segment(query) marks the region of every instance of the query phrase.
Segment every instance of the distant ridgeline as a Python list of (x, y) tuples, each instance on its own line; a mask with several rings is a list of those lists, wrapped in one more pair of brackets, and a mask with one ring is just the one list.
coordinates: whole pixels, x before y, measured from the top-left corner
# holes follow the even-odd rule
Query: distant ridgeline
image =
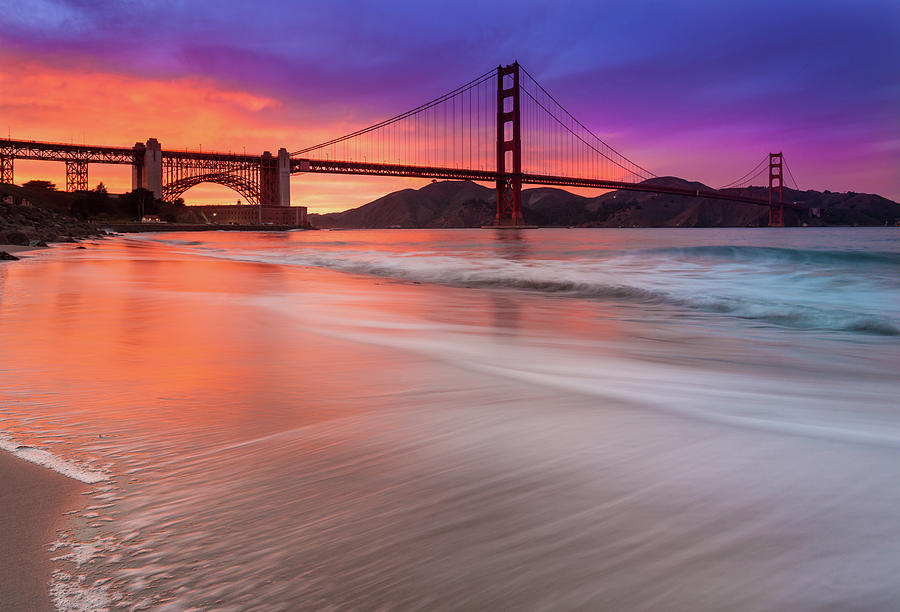
[[(557, 188), (523, 189), (522, 197), (525, 222), (541, 226), (611, 227), (743, 227), (768, 225), (768, 209), (763, 206), (737, 206), (719, 200), (628, 191), (614, 191), (595, 197), (582, 197)], [(479, 227), (492, 224), (496, 213), (496, 194), (494, 189), (468, 181), (438, 181), (417, 190), (409, 189), (394, 192), (360, 207), (337, 213), (309, 214), (309, 221), (314, 227), (371, 228), (430, 228)], [(900, 204), (873, 194), (797, 191), (784, 187), (784, 199), (802, 204), (812, 209), (809, 217), (799, 218), (791, 211), (785, 212), (785, 224), (817, 226), (838, 225), (882, 226), (900, 223)], [(672, 177), (659, 177), (646, 182), (693, 189), (708, 190), (703, 184)], [(768, 198), (767, 187), (751, 187), (724, 191)]]

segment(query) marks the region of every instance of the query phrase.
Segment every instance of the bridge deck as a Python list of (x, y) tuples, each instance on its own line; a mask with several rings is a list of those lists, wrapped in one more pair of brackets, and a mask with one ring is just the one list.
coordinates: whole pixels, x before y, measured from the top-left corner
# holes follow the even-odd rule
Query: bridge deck
[(61, 143), (0, 139), (0, 156), (18, 159), (78, 162), (106, 163), (111, 164), (133, 164), (144, 156), (141, 149), (93, 145), (81, 145)]
[[(366, 163), (331, 160), (302, 159), (291, 158), (291, 173), (309, 173), (345, 174), (443, 179), (450, 180), (467, 180), (493, 182), (497, 181), (497, 172), (492, 171), (377, 163)], [(650, 184), (621, 182), (598, 179), (578, 178), (532, 174), (521, 174), (523, 184), (636, 191), (713, 199), (763, 206), (770, 206), (769, 200), (714, 190), (701, 190)], [(799, 210), (806, 208), (793, 203), (783, 202), (778, 205)]]
[[(317, 173), (405, 177), (496, 182), (499, 174), (495, 171), (426, 166), (297, 158), (291, 158), (290, 167), (292, 173), (308, 172)], [(120, 164), (137, 164), (143, 160), (144, 149), (92, 145), (0, 139), (0, 157), (20, 159)], [(521, 179), (523, 184), (633, 191), (707, 198), (770, 207), (769, 200), (716, 190), (701, 190), (653, 184), (611, 181), (609, 180), (523, 173)], [(259, 164), (264, 156), (231, 153), (161, 150), (162, 157), (187, 166), (201, 162), (216, 162), (227, 165), (229, 171), (243, 164)], [(793, 203), (781, 202), (779, 206), (801, 210), (806, 208)]]

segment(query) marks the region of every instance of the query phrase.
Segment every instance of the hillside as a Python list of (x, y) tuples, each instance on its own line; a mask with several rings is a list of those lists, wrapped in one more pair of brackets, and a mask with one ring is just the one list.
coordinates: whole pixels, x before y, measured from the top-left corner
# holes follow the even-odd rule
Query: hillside
[[(591, 198), (577, 195), (555, 188), (523, 189), (523, 213), (527, 223), (544, 226), (616, 227), (732, 227), (763, 226), (768, 223), (767, 207), (740, 204), (718, 200), (630, 191), (614, 191)], [(469, 181), (436, 181), (418, 190), (408, 189), (391, 193), (360, 207), (337, 213), (308, 215), (315, 228), (428, 228), (475, 227), (492, 224), (495, 213), (495, 190)], [(821, 216), (799, 219), (788, 210), (784, 223), (790, 225), (894, 225), (900, 218), (900, 204), (872, 194), (797, 191), (785, 188), (785, 199), (821, 210)], [(709, 186), (673, 177), (659, 177), (646, 182), (708, 191)], [(768, 190), (762, 186), (728, 191), (760, 198), (768, 198)]]

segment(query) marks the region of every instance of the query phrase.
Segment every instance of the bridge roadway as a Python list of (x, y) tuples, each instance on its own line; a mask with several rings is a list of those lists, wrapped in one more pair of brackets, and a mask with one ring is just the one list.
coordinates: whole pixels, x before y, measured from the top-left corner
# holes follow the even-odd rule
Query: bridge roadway
[(133, 165), (143, 159), (143, 149), (92, 145), (80, 145), (63, 143), (0, 139), (0, 157), (29, 160), (102, 163), (107, 164), (124, 164)]
[[(497, 182), (498, 172), (492, 171), (377, 163), (291, 158), (291, 173), (319, 173), (388, 176), (453, 180), (469, 180), (487, 182)], [(798, 211), (807, 211), (807, 207), (794, 203), (771, 202), (767, 199), (758, 198), (716, 190), (691, 189), (653, 184), (622, 182), (598, 179), (564, 177), (524, 173), (520, 176), (522, 183), (535, 185), (620, 190), (665, 194), (721, 200), (767, 207), (775, 205)]]
[[(81, 145), (77, 144), (24, 140), (0, 139), (0, 157), (11, 157), (15, 159), (53, 161), (71, 161), (110, 164), (134, 164), (142, 159), (146, 150), (144, 143), (138, 143), (133, 147), (119, 147), (99, 145)], [(258, 163), (262, 155), (161, 149), (163, 158), (176, 158), (182, 160), (211, 161), (225, 161), (241, 163)]]

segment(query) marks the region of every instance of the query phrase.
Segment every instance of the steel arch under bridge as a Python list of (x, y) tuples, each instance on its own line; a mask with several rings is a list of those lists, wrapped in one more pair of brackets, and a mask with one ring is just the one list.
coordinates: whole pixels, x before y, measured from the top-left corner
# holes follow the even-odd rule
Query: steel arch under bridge
[(179, 197), (190, 188), (205, 182), (216, 183), (230, 188), (243, 197), (248, 204), (258, 205), (260, 201), (260, 188), (259, 181), (249, 180), (242, 176), (224, 172), (218, 172), (186, 177), (163, 185), (163, 200), (171, 202)]
[(279, 168), (279, 159), (267, 152), (260, 156), (229, 154), (215, 154), (196, 152), (161, 151), (161, 160), (162, 170), (161, 183), (162, 199), (172, 201), (192, 187), (205, 182), (216, 183), (230, 188), (244, 197), (248, 204), (278, 205), (280, 199)]

